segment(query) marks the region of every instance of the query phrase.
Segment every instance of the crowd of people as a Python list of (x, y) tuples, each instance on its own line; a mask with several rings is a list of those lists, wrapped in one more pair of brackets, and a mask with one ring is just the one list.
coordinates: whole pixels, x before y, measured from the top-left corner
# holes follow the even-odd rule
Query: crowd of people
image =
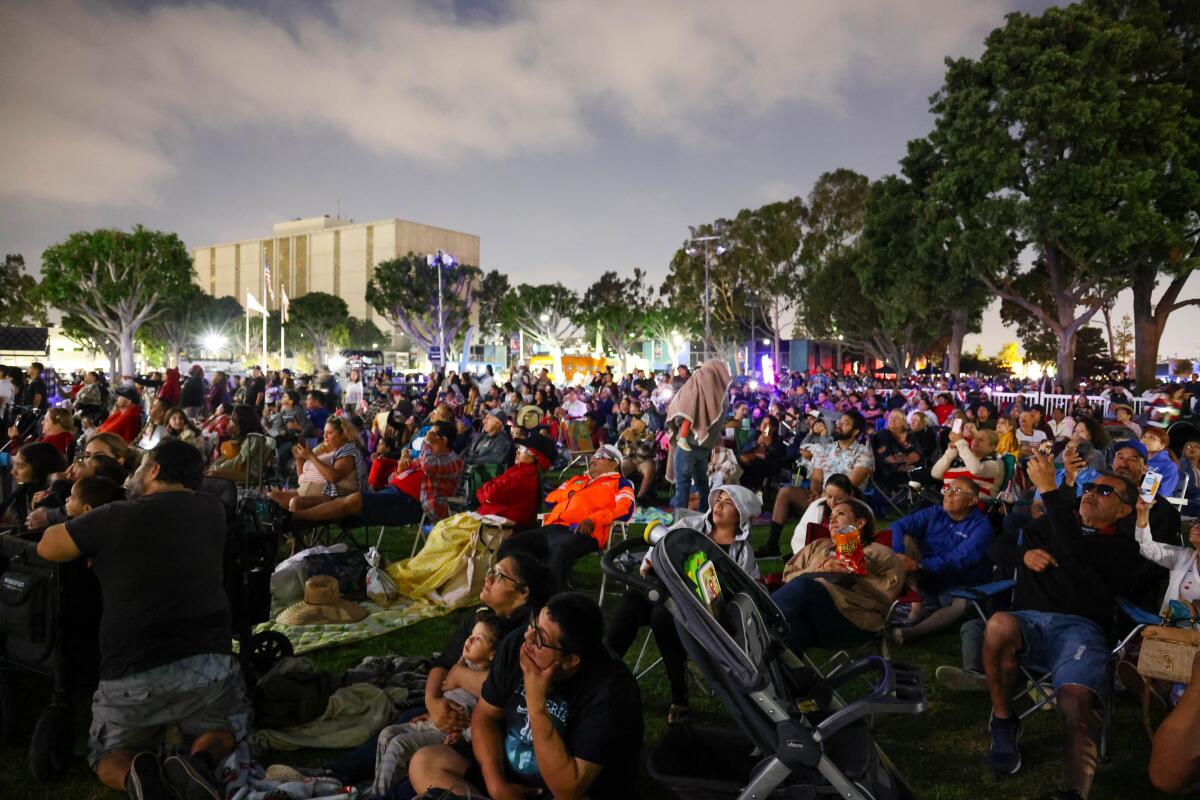
[[(1122, 623), (1116, 603), (1126, 597), (1156, 615), (1168, 602), (1200, 600), (1194, 545), (1200, 529), (1181, 520), (1200, 516), (1200, 427), (1196, 427), (1197, 375), (1136, 399), (1122, 378), (1089, 387), (1049, 410), (1021, 392), (1066, 395), (1050, 381), (996, 385), (974, 377), (894, 380), (826, 373), (781, 375), (776, 384), (730, 374), (722, 361), (662, 374), (601, 372), (562, 388), (544, 371), (404, 376), (250, 370), (243, 376), (178, 369), (112, 381), (88, 371), (72, 385), (47, 386), (36, 363), (21, 375), (0, 366), (0, 398), (10, 422), (4, 523), (41, 533), (40, 555), (53, 561), (89, 558), (104, 593), (100, 685), (93, 702), (89, 760), (104, 784), (137, 797), (217, 796), (221, 767), (251, 726), (247, 696), (230, 649), (229, 609), (222, 588), (223, 511), (203, 486), (221, 480), (252, 487), (274, 482), (269, 496), (290, 526), (345, 520), (386, 527), (439, 522), (466, 508), (513, 523), (479, 596), (486, 610), (466, 618), (432, 663), (421, 708), (411, 709), (356, 751), (329, 765), (339, 780), (394, 798), (442, 787), (463, 796), (520, 797), (533, 788), (557, 797), (632, 797), (644, 726), (638, 685), (622, 660), (643, 626), (651, 629), (670, 681), (670, 724), (688, 719), (687, 653), (664, 607), (627, 591), (607, 619), (596, 601), (572, 588), (575, 563), (606, 548), (616, 528), (655, 508), (713, 540), (751, 577), (765, 582), (789, 623), (788, 646), (796, 652), (856, 645), (883, 638), (900, 646), (960, 623), (963, 667), (943, 666), (936, 677), (951, 689), (987, 691), (991, 701), (989, 765), (1003, 775), (1020, 770), (1020, 721), (1011, 701), (1020, 664), (1047, 668), (1066, 733), (1063, 798), (1088, 796), (1098, 753), (1093, 708), (1108, 695), (1108, 656)], [(1015, 578), (1015, 587), (981, 620), (957, 589), (985, 584), (998, 572)], [(1139, 685), (1125, 669), (1120, 682), (1190, 709), (1186, 686)], [(164, 759), (156, 756), (156, 737), (177, 724), (192, 747)], [(766, 542), (756, 551), (750, 544), (751, 527), (770, 526)], [(845, 536), (858, 543), (861, 559), (845, 558)]]

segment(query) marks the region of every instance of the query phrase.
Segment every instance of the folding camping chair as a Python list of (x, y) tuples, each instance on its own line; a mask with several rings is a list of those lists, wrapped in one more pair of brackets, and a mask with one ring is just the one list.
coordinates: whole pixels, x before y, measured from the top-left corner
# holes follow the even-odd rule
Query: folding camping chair
[[(1116, 665), (1126, 653), (1130, 644), (1147, 625), (1153, 625), (1159, 623), (1159, 618), (1143, 610), (1123, 598), (1118, 598), (1117, 603), (1121, 612), (1133, 622), (1133, 627), (1115, 644), (1109, 653), (1104, 687), (1106, 695), (1100, 698), (1102, 720), (1099, 745), (1099, 760), (1105, 760), (1107, 753)], [(1018, 661), (1018, 668), (1026, 683), (1013, 696), (1013, 701), (1018, 701), (1023, 697), (1028, 697), (1030, 702), (1027, 708), (1017, 712), (1018, 719), (1023, 720), (1040, 710), (1054, 708), (1056, 704), (1055, 696), (1048, 688), (1053, 672)], [(947, 594), (966, 599), (985, 623), (989, 617), (983, 603), (997, 595), (1012, 589), (1016, 585), (1016, 580), (1001, 580), (978, 586), (952, 590)]]
[(558, 473), (560, 481), (564, 474), (577, 464), (582, 463), (586, 469), (595, 450), (595, 446), (592, 438), (590, 423), (588, 419), (579, 419), (568, 422), (565, 435), (565, 455), (568, 464)]

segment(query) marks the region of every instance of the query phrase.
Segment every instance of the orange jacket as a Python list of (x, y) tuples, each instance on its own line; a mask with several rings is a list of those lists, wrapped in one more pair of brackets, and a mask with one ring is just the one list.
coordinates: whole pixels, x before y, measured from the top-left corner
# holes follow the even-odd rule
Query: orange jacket
[(611, 524), (615, 520), (627, 520), (634, 513), (636, 502), (634, 488), (631, 482), (614, 472), (591, 478), (585, 474), (572, 477), (546, 496), (546, 501), (555, 505), (546, 516), (543, 524), (573, 526), (590, 519), (595, 527), (591, 535), (596, 539), (601, 549), (607, 546)]

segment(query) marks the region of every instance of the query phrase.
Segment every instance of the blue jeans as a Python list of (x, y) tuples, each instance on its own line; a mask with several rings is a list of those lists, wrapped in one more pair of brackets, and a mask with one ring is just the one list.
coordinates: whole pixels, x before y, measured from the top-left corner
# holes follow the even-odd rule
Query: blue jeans
[(689, 452), (677, 446), (674, 452), (674, 460), (673, 464), (676, 489), (671, 503), (674, 508), (687, 508), (691, 490), (694, 484), (699, 494), (698, 510), (705, 513), (708, 509), (708, 501), (709, 487), (707, 471), (711, 449), (695, 446)]

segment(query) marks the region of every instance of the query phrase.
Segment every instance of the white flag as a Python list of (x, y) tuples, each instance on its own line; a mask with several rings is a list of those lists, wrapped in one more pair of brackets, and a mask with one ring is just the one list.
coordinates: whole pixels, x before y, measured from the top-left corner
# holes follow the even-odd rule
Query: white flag
[(246, 306), (247, 310), (257, 313), (261, 313), (265, 315), (269, 313), (265, 307), (255, 298), (253, 294), (247, 291), (246, 296)]
[(280, 307), (282, 324), (287, 324), (289, 320), (289, 300), (285, 289), (281, 286), (281, 302)]

